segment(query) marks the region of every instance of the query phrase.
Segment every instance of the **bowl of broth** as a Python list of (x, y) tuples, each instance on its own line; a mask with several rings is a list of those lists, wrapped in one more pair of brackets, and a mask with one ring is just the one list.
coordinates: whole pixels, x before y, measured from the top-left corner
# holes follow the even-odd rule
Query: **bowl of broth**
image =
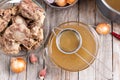
[(120, 24), (120, 0), (96, 0), (97, 6), (101, 13), (106, 17), (112, 21), (116, 22)]
[(72, 21), (70, 22), (66, 22), (53, 29), (50, 37), (48, 43), (47, 49), (48, 55), (50, 59), (50, 61), (56, 65), (57, 66), (63, 69), (68, 71), (75, 72), (83, 70), (89, 67), (94, 61), (96, 56), (97, 56), (99, 47), (98, 35), (94, 29), (90, 26), (81, 22), (76, 22)]

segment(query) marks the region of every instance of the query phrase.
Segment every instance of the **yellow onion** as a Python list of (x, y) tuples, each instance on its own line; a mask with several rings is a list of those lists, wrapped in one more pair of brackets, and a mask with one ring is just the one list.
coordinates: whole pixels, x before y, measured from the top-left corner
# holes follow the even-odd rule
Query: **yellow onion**
[(69, 4), (73, 4), (76, 0), (67, 0), (68, 5)]
[(55, 0), (55, 2), (57, 5), (62, 7), (66, 5), (67, 4), (66, 0)]
[(96, 30), (99, 34), (101, 34), (105, 35), (109, 33), (110, 31), (110, 25), (106, 23), (101, 23), (97, 25)]
[(26, 68), (26, 61), (22, 58), (18, 57), (20, 58), (12, 58), (11, 61), (10, 67), (12, 72), (19, 73), (25, 70)]

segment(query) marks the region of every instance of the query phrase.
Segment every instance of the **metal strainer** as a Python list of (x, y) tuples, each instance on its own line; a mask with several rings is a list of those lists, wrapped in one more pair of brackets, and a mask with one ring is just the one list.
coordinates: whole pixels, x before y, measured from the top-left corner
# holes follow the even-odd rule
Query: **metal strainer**
[[(77, 52), (81, 47), (82, 43), (82, 38), (79, 32), (71, 28), (67, 28), (62, 30), (58, 33), (58, 34), (56, 38), (56, 43), (57, 47), (62, 53), (67, 54), (73, 54)], [(65, 50), (61, 48), (60, 43), (60, 41), (61, 35), (65, 32), (67, 31), (72, 31), (75, 35), (77, 38), (79, 43), (78, 44), (78, 45), (74, 50), (70, 51), (65, 51)]]

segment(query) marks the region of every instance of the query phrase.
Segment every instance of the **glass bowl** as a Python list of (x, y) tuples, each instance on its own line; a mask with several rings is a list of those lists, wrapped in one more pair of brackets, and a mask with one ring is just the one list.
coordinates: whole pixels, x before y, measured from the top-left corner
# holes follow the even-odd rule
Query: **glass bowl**
[[(51, 62), (58, 66), (59, 67), (63, 69), (68, 71), (75, 72), (83, 70), (89, 67), (94, 61), (98, 53), (99, 48), (99, 44), (98, 35), (94, 29), (93, 28), (93, 27), (88, 25), (81, 22), (76, 22), (72, 21), (70, 22), (66, 22), (62, 24), (57, 27), (56, 27), (51, 31), (53, 31), (49, 39), (47, 50), (48, 58), (50, 58)], [(59, 31), (60, 32), (65, 29), (66, 29), (69, 28), (70, 30), (70, 28), (75, 30), (79, 32), (82, 38), (82, 44), (80, 49), (76, 52), (72, 54), (66, 54), (62, 52), (58, 49), (56, 39), (57, 41), (57, 35), (59, 35)], [(86, 61), (82, 60), (85, 59)], [(70, 41), (72, 40), (70, 39), (69, 39)], [(87, 60), (88, 63), (86, 63)], [(67, 36), (69, 36), (68, 34)], [(91, 55), (92, 53), (92, 57)]]
[[(37, 49), (28, 51), (21, 51), (17, 54), (6, 54), (4, 51), (0, 50), (0, 53), (2, 53), (6, 55), (15, 57), (24, 56), (28, 55), (30, 52), (34, 52), (39, 51), (42, 49), (43, 49), (45, 43), (47, 39), (49, 34), (49, 30), (50, 30), (48, 26), (44, 26), (43, 28), (44, 32), (44, 40), (43, 41)], [(15, 6), (13, 5), (18, 5), (20, 2), (15, 3), (17, 2), (13, 3), (9, 3), (9, 0), (3, 0), (5, 1), (1, 1), (0, 4), (0, 9), (5, 9)], [(41, 3), (36, 2), (38, 1), (33, 0), (34, 4), (35, 3), (42, 8), (43, 8), (40, 4)], [(44, 10), (45, 10), (46, 9), (44, 9)], [(45, 14), (46, 16), (46, 13)]]
[(56, 4), (52, 4), (50, 3), (46, 0), (43, 1), (48, 5), (53, 8), (60, 9), (65, 9), (71, 7), (77, 3), (79, 1), (77, 0), (73, 3), (62, 7), (57, 6)]

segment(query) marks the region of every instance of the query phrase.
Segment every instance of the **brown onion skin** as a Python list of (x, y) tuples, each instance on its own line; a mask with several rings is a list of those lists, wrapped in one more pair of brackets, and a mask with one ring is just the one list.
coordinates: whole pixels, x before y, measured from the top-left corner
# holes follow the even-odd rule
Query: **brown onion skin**
[(67, 3), (67, 1), (65, 0), (55, 0), (55, 2), (58, 6), (62, 7), (66, 5)]
[(24, 59), (19, 57), (20, 58), (12, 58), (11, 61), (10, 68), (12, 72), (17, 73), (23, 72), (26, 68), (26, 61)]
[(110, 24), (106, 23), (101, 23), (97, 25), (96, 30), (99, 34), (101, 34), (106, 35), (110, 33)]
[(76, 0), (67, 0), (68, 5), (69, 4), (73, 4)]

